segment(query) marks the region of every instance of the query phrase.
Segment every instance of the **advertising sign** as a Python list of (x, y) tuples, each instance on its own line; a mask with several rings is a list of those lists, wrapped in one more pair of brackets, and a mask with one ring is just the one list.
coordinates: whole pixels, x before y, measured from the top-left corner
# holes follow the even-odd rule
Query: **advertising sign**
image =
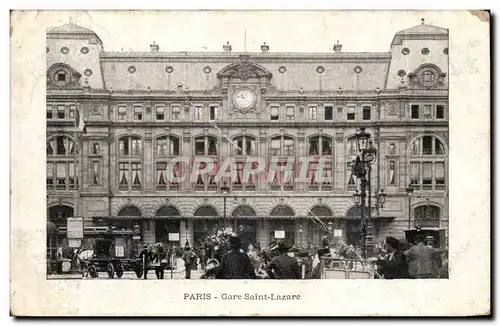
[(79, 248), (81, 244), (81, 239), (68, 239), (68, 246), (71, 248)]
[(119, 257), (120, 258), (125, 256), (124, 249), (124, 247), (122, 246), (116, 246), (115, 249), (115, 253), (116, 257)]
[(274, 235), (276, 239), (284, 239), (285, 237), (285, 231), (283, 230), (275, 230), (274, 233), (276, 235)]
[(334, 232), (334, 237), (342, 237), (342, 230), (340, 229), (335, 229)]
[(70, 239), (82, 239), (83, 237), (84, 232), (83, 223), (83, 217), (69, 217), (71, 218), (67, 218), (67, 238)]
[(169, 241), (179, 241), (180, 239), (180, 234), (178, 233), (168, 233), (168, 237)]

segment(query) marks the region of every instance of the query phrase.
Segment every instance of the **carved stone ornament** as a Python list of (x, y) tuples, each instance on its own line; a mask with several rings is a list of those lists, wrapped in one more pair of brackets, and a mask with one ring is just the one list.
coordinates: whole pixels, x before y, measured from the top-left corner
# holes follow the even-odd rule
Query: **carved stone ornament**
[(49, 67), (47, 71), (47, 88), (52, 89), (81, 89), (80, 80), (82, 75), (70, 66), (66, 64), (61, 63), (57, 63)]
[(93, 115), (101, 115), (102, 113), (102, 105), (99, 103), (92, 103), (90, 106), (90, 114)]
[(259, 83), (261, 90), (261, 92), (265, 92), (269, 86), (269, 82), (272, 77), (272, 73), (263, 67), (255, 63), (250, 61), (248, 55), (240, 55), (240, 61), (229, 65), (222, 69), (217, 75), (223, 92), (227, 92), (229, 86), (230, 80), (234, 79), (238, 79), (244, 83), (251, 79), (256, 79)]
[(393, 116), (397, 115), (398, 109), (398, 104), (396, 103), (389, 103), (387, 104), (386, 105), (386, 114), (389, 116)]

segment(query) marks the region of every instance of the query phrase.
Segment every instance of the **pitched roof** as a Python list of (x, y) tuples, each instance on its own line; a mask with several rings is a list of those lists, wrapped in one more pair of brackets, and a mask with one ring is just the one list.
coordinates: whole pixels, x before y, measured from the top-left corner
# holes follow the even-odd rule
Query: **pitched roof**
[(47, 34), (56, 33), (80, 34), (91, 34), (95, 35), (95, 32), (89, 29), (70, 23), (69, 24), (65, 24), (61, 26), (57, 26), (49, 29), (47, 30)]
[(426, 24), (423, 24), (416, 26), (397, 32), (396, 34), (404, 34), (408, 35), (409, 34), (448, 34), (448, 29)]

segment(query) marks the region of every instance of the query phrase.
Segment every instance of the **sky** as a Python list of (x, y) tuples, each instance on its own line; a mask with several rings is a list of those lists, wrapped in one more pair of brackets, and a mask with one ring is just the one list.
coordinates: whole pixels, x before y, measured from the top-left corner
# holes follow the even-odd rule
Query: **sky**
[(260, 46), (264, 42), (269, 45), (271, 52), (330, 52), (338, 39), (343, 46), (342, 52), (388, 52), (394, 35), (398, 31), (421, 24), (421, 17), (429, 24), (446, 28), (442, 12), (436, 11), (391, 11), (348, 11), (172, 11), (72, 11), (51, 13), (55, 25), (61, 25), (70, 22), (94, 30), (102, 40), (106, 51), (150, 51), (149, 45), (154, 41), (160, 46), (160, 51), (222, 51), (222, 45), (229, 41), (233, 52), (244, 52), (246, 31), (246, 52), (260, 52)]

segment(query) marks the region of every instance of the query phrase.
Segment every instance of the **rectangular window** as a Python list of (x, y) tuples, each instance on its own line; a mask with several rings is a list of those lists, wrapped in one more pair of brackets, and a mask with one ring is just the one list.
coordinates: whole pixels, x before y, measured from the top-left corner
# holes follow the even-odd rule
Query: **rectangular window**
[(141, 163), (132, 163), (132, 189), (140, 189), (141, 187)]
[(351, 106), (347, 107), (347, 120), (355, 120), (355, 107)]
[(410, 184), (413, 186), (419, 186), (420, 184), (420, 163), (418, 162), (412, 162), (410, 165)]
[(317, 118), (317, 106), (309, 106), (309, 114), (308, 116), (309, 120), (316, 120)]
[(333, 107), (331, 106), (325, 106), (324, 119), (327, 120), (333, 120)]
[(129, 146), (129, 139), (127, 138), (123, 138), (125, 139), (121, 139), (119, 143), (119, 151), (120, 155), (125, 156), (126, 156), (130, 155)]
[(100, 155), (101, 153), (100, 143), (98, 142), (93, 142), (91, 145), (91, 154), (94, 155)]
[(217, 118), (217, 106), (210, 106), (210, 120), (216, 120)]
[(70, 189), (75, 189), (77, 184), (77, 180), (75, 170), (75, 163), (73, 162), (69, 162), (69, 176), (68, 181), (69, 179), (69, 185)]
[(165, 107), (163, 106), (156, 106), (156, 120), (164, 120), (165, 118)]
[(436, 119), (444, 119), (444, 105), (437, 105), (436, 108)]
[(129, 164), (127, 163), (119, 163), (119, 189), (128, 189), (129, 185)]
[(142, 146), (141, 140), (139, 139), (132, 139), (132, 155), (141, 155), (142, 151), (141, 144)]
[(180, 107), (178, 106), (173, 106), (172, 109), (172, 120), (179, 120), (180, 118)]
[(204, 155), (205, 153), (205, 139), (203, 138), (199, 139), (196, 139), (195, 144), (195, 155)]
[(414, 119), (419, 119), (419, 114), (420, 106), (418, 105), (411, 105), (411, 118)]
[(46, 182), (48, 190), (53, 188), (54, 180), (54, 163), (50, 162), (48, 162), (46, 167), (47, 169), (47, 173), (46, 178), (47, 182)]
[(322, 184), (323, 186), (323, 190), (328, 190), (324, 188), (326, 187), (330, 187), (333, 181), (332, 164), (331, 162), (325, 162), (323, 174)]
[(126, 120), (127, 114), (127, 107), (125, 106), (118, 106), (118, 120)]
[(295, 107), (293, 106), (287, 106), (286, 109), (286, 119), (289, 120), (294, 120), (295, 118)]
[(143, 110), (142, 106), (138, 105), (134, 106), (134, 120), (138, 120), (138, 121), (142, 120), (143, 114)]
[(432, 163), (430, 162), (423, 162), (422, 165), (422, 173), (423, 177), (422, 179), (422, 183), (424, 187), (431, 187), (432, 185)]
[(256, 154), (255, 150), (256, 146), (256, 144), (255, 140), (251, 139), (246, 139), (246, 145), (245, 152), (246, 150), (246, 155), (254, 155)]
[(63, 105), (58, 105), (57, 108), (57, 118), (60, 119), (65, 119), (65, 106)]
[(396, 183), (396, 161), (390, 161), (389, 164), (389, 184), (391, 185), (395, 185)]
[(235, 143), (235, 147), (234, 145), (236, 155), (243, 155), (243, 138), (239, 138), (233, 143)]
[(277, 156), (281, 155), (281, 144), (280, 139), (275, 139), (271, 140), (271, 154), (275, 156)]
[(53, 117), (53, 108), (50, 104), (46, 109), (47, 109), (47, 117), (45, 118), (49, 119), (52, 119)]
[(294, 140), (292, 139), (284, 139), (284, 155), (289, 156), (295, 155), (294, 154)]
[(332, 143), (331, 139), (324, 137), (322, 139), (322, 155), (331, 155), (332, 153)]
[(211, 138), (211, 136), (208, 140), (208, 155), (217, 155), (217, 140), (215, 138)]
[(92, 161), (92, 183), (95, 184), (100, 184), (100, 166), (99, 161)]
[(201, 106), (196, 106), (194, 109), (194, 120), (202, 120), (203, 118), (203, 107)]
[(76, 106), (74, 105), (70, 105), (69, 108), (69, 118), (71, 119), (75, 119), (76, 117)]
[(66, 163), (57, 163), (56, 168), (56, 175), (57, 189), (66, 189), (66, 183), (67, 185), (66, 178)]
[(371, 107), (369, 106), (363, 106), (362, 112), (363, 120), (370, 120), (371, 118)]
[(441, 188), (444, 187), (445, 183), (445, 166), (444, 162), (436, 162), (435, 165), (435, 183), (437, 188)]
[(158, 162), (157, 165), (157, 186), (161, 187), (165, 187), (167, 184), (167, 163), (165, 162)]
[(432, 155), (433, 153), (432, 154), (433, 137), (429, 136), (424, 136), (423, 138), (422, 136), (423, 150), (423, 155)]
[(270, 109), (271, 113), (270, 111), (270, 116), (271, 120), (279, 120), (279, 106), (272, 106)]
[(427, 119), (431, 119), (432, 117), (432, 105), (423, 105), (423, 118)]
[(309, 144), (309, 155), (318, 155), (319, 151), (319, 137), (314, 137), (310, 139)]
[(389, 154), (394, 155), (392, 154), (396, 154), (396, 148), (395, 143), (389, 143)]

